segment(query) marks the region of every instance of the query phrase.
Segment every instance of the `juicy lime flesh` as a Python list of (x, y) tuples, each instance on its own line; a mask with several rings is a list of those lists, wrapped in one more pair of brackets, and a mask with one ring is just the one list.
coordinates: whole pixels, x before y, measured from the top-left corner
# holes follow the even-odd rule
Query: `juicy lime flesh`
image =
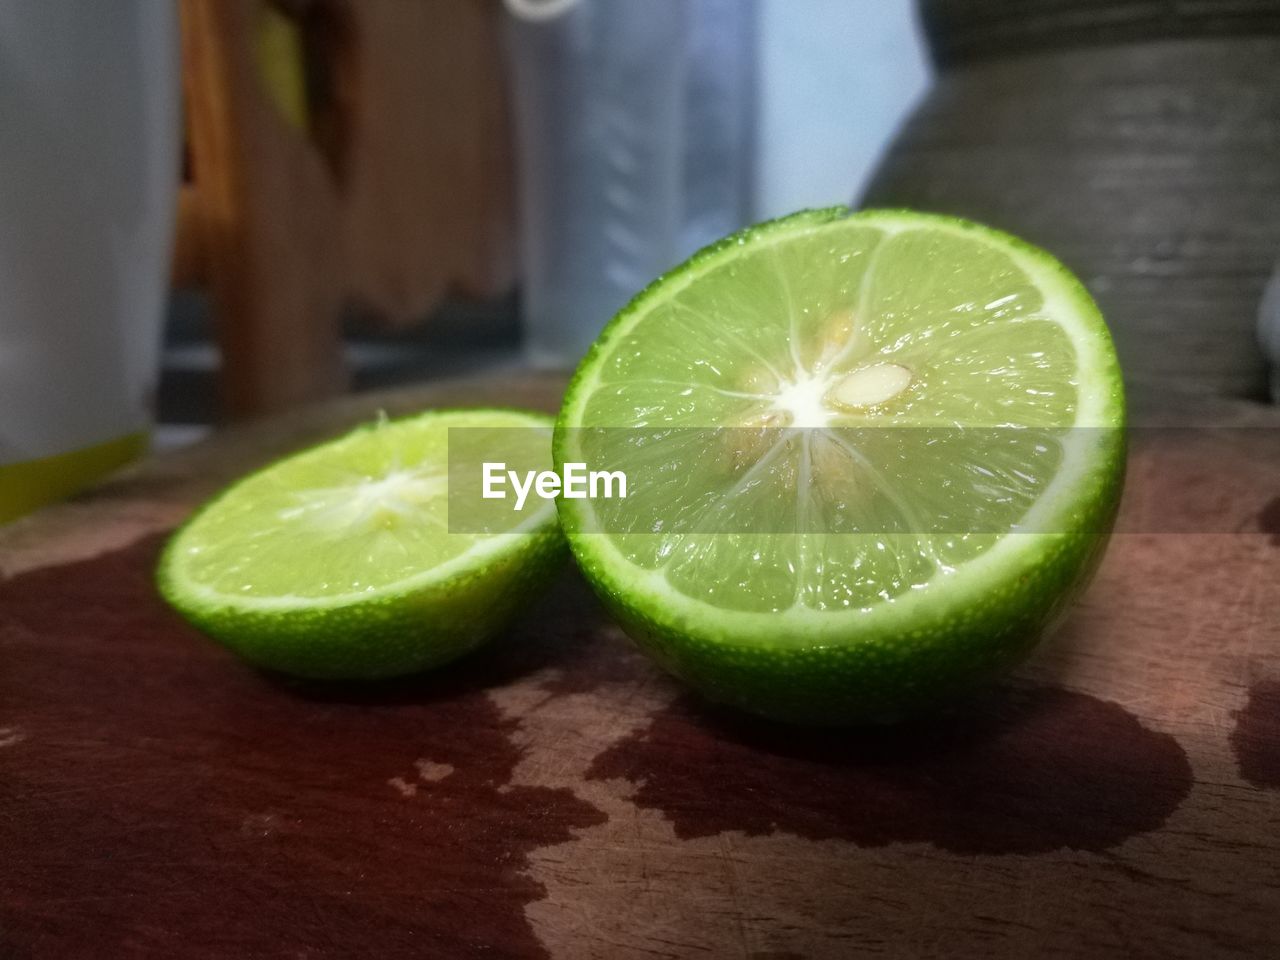
[[(529, 428), (525, 415), (497, 413), (454, 413), (420, 420), (378, 423), (332, 443), (282, 462), (244, 481), (185, 533), (181, 547), (185, 579), (219, 594), (238, 597), (319, 599), (379, 591), (454, 560), (476, 546), (481, 536), (449, 531), (448, 458), (450, 429)], [(505, 429), (501, 435), (522, 448), (495, 453), (495, 459), (526, 460), (550, 467), (549, 436), (545, 429)], [(510, 512), (513, 525), (523, 518)]]
[(186, 619), (258, 666), (315, 679), (372, 679), (413, 673), (448, 663), (493, 637), (546, 586), (563, 554), (563, 542), (549, 503), (518, 513), (491, 512), (484, 534), (450, 530), (449, 476), (479, 477), (477, 457), (507, 462), (512, 468), (540, 470), (551, 467), (549, 417), (502, 410), (435, 411), (401, 421), (382, 422), (272, 465), (236, 484), (206, 506), (172, 538), (162, 558), (157, 581), (162, 594)]
[[(626, 501), (561, 501), (560, 512), (580, 567), (635, 640), (665, 667), (718, 700), (780, 719), (826, 723), (892, 718), (969, 688), (1023, 658), (1091, 575), (1103, 550), (1124, 477), (1123, 392), (1113, 347), (1102, 319), (1078, 281), (1050, 256), (1013, 238), (963, 221), (901, 211), (812, 211), (750, 229), (702, 252), (640, 294), (606, 329), (574, 377), (558, 422), (555, 458), (627, 469), (631, 491)], [(976, 428), (989, 429), (990, 443), (947, 443), (945, 438)], [(944, 442), (921, 443), (934, 430)]]
[[(594, 503), (602, 530), (623, 530), (627, 511), (684, 512), (685, 530), (703, 516), (712, 532), (664, 538), (635, 533), (617, 538), (627, 560), (643, 569), (660, 569), (674, 590), (720, 606), (748, 611), (779, 611), (797, 604), (820, 610), (867, 606), (899, 595), (980, 554), (1028, 510), (1060, 467), (1063, 429), (1076, 420), (1078, 371), (1075, 349), (1057, 320), (1044, 316), (1044, 294), (1008, 254), (978, 237), (920, 227), (892, 232), (850, 221), (745, 250), (659, 303), (612, 344), (581, 414), (583, 426), (743, 427), (725, 434), (734, 456), (707, 456), (708, 433), (688, 429), (636, 453), (625, 431), (603, 431), (591, 437), (592, 461), (626, 463), (634, 498)], [(880, 429), (892, 425), (938, 431), (973, 425), (1022, 428), (1000, 433), (1001, 443), (920, 443), (921, 434)], [(875, 379), (888, 369), (890, 396), (874, 389), (862, 408), (840, 402), (839, 385)], [(794, 437), (773, 429), (762, 436), (760, 450), (742, 449), (751, 425), (810, 427)], [(874, 530), (877, 536), (823, 536)], [(778, 535), (788, 528), (813, 537)]]

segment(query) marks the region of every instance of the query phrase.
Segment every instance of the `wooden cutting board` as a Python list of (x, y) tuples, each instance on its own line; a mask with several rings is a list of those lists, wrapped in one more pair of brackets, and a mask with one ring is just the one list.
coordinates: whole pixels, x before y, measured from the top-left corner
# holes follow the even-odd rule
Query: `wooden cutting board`
[[(945, 717), (901, 728), (821, 734), (782, 729), (708, 709), (634, 652), (573, 572), (490, 649), (431, 676), (372, 686), (310, 685), (258, 674), (185, 625), (156, 599), (151, 574), (164, 534), (202, 498), (238, 473), (373, 414), (492, 400), (554, 409), (561, 383), (534, 378), (457, 384), (377, 398), (358, 398), (224, 434), (194, 448), (156, 459), (77, 500), (0, 530), (0, 958), (661, 957), (1153, 957), (1277, 956), (1280, 950), (1280, 433), (1274, 413), (1250, 406), (1193, 407), (1204, 428), (1142, 431), (1136, 436), (1122, 525), (1097, 580), (1064, 627), (1014, 678)], [(1191, 408), (1158, 396), (1146, 418), (1187, 424)]]

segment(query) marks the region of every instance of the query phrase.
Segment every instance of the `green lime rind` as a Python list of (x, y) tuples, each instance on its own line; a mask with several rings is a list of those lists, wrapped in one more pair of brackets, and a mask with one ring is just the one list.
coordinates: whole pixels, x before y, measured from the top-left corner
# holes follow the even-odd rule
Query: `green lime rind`
[(778, 612), (727, 610), (677, 592), (660, 573), (634, 566), (604, 533), (594, 532), (589, 501), (559, 501), (560, 518), (579, 567), (631, 637), (663, 667), (714, 700), (777, 719), (802, 723), (839, 724), (897, 718), (969, 689), (1023, 659), (1087, 583), (1102, 556), (1123, 484), (1125, 455), (1123, 382), (1106, 324), (1084, 286), (1052, 256), (1013, 236), (963, 220), (911, 212), (831, 208), (800, 213), (753, 227), (706, 248), (643, 290), (608, 324), (572, 378), (556, 428), (553, 453), (557, 468), (578, 456), (574, 427), (591, 426), (581, 417), (613, 344), (653, 307), (748, 246), (767, 244), (799, 233), (844, 224), (903, 230), (921, 228), (959, 231), (1003, 250), (1041, 288), (1048, 313), (1069, 332), (1082, 376), (1076, 426), (1102, 429), (1081, 431), (1083, 448), (1062, 470), (1036, 505), (1030, 529), (1072, 532), (1010, 534), (976, 559), (922, 589), (869, 608), (829, 611), (798, 607)]
[[(164, 599), (193, 625), (258, 667), (306, 678), (371, 680), (414, 673), (447, 664), (487, 642), (551, 582), (565, 558), (565, 543), (549, 503), (516, 532), (486, 536), (465, 553), (408, 579), (355, 597), (241, 597), (222, 595), (189, 578), (183, 564), (184, 549), (202, 536), (202, 520), (231, 503), (248, 483), (300, 457), (315, 456), (375, 427), (363, 426), (346, 435), (295, 454), (241, 479), (199, 509), (168, 541), (157, 568), (157, 586)], [(479, 410), (438, 410), (391, 422), (406, 425), (432, 418), (468, 418), (478, 414), (508, 414), (522, 425), (547, 429), (552, 418), (522, 410), (486, 408)]]
[[(791, 618), (786, 614), (744, 614), (713, 610), (686, 612), (633, 587), (583, 542), (601, 534), (568, 535), (580, 568), (624, 631), (661, 666), (714, 701), (774, 719), (813, 726), (892, 721), (934, 707), (1002, 674), (1024, 659), (1065, 612), (1071, 599), (1088, 584), (1105, 550), (1106, 539), (1091, 532), (1111, 524), (1123, 474), (1122, 467), (1113, 473), (1108, 492), (1101, 492), (1081, 534), (1020, 535), (1052, 538), (1037, 558), (1023, 552), (1024, 562), (1001, 571), (986, 591), (916, 605), (910, 616), (880, 617), (860, 611), (814, 615), (847, 620), (818, 631), (810, 618)], [(774, 623), (743, 628), (741, 617), (771, 618)]]

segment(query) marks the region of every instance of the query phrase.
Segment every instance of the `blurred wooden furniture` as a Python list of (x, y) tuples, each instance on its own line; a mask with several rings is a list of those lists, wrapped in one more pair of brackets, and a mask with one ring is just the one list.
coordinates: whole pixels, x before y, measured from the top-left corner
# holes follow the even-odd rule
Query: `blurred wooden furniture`
[(343, 307), (357, 307), (393, 327), (413, 322), (450, 289), (481, 296), (500, 292), (510, 283), (512, 210), (506, 118), (500, 64), (498, 3), (480, 0), (181, 0), (190, 179), (182, 191), (174, 282), (209, 286), (223, 362), (220, 386), (226, 415), (243, 418), (338, 392), (344, 383), (339, 322)]
[(885, 157), (864, 202), (876, 205), (906, 205), (969, 216), (1017, 233), (1059, 255), (1091, 287), (1113, 329), (1128, 379), (1231, 396), (1261, 398), (1265, 393), (1265, 366), (1254, 332), (1261, 291), (1280, 253), (1280, 0), (1244, 0), (1228, 3), (1160, 3), (1136, 0), (921, 0), (922, 19), (938, 70), (936, 83)]

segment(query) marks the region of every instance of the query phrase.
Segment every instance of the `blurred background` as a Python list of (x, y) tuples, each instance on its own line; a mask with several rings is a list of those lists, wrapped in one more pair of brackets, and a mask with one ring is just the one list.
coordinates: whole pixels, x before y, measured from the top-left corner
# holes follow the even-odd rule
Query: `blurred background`
[(1280, 0), (357, 0), (0, 0), (0, 109), (6, 122), (0, 172), (0, 523), (79, 487), (150, 448), (190, 444), (218, 426), (337, 395), (475, 373), (571, 369), (610, 315), (651, 279), (704, 245), (752, 221), (828, 204), (908, 206), (972, 217), (1015, 232), (1057, 254), (1087, 282), (1113, 327), (1131, 391), (1175, 390), (1263, 404), (1278, 385), (1267, 356), (1280, 357), (1280, 284), (1265, 292), (1280, 252)]

